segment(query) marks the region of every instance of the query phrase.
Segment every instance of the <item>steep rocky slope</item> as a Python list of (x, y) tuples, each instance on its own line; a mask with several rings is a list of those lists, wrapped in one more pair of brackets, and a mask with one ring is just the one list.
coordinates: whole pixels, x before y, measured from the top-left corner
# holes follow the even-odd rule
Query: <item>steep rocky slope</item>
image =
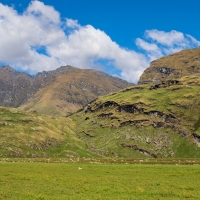
[(56, 76), (53, 72), (45, 72), (39, 73), (35, 76), (31, 76), (28, 74), (24, 72), (19, 72), (7, 65), (5, 66), (1, 66), (0, 69), (0, 105), (3, 106), (17, 107), (24, 103), (33, 96), (36, 92), (48, 85), (54, 81)]
[(83, 69), (79, 69), (74, 67), (68, 66), (63, 66), (55, 70), (51, 71), (46, 71), (36, 74), (36, 76), (31, 76), (26, 73), (21, 73), (8, 66), (2, 66), (0, 69), (0, 105), (5, 106), (16, 107), (21, 106), (22, 109), (29, 110), (34, 110), (38, 111), (38, 113), (54, 115), (66, 115), (76, 111), (89, 102), (99, 96), (102, 95), (117, 91), (130, 85), (129, 83), (118, 78), (110, 76), (100, 71)]
[(153, 82), (154, 83), (162, 81), (169, 79), (175, 79), (180, 78), (184, 76), (196, 75), (200, 76), (200, 46), (199, 48), (191, 49), (187, 49), (174, 54), (168, 55), (170, 56), (163, 57), (157, 60), (151, 62), (151, 63), (150, 67), (146, 69), (140, 78), (138, 83), (141, 84), (145, 84)]
[(34, 94), (37, 89), (35, 91), (35, 89), (33, 85), (33, 78), (27, 74), (18, 72), (12, 68), (8, 66), (2, 66), (4, 67), (0, 67), (0, 105), (7, 106), (16, 107), (25, 102)]
[(129, 87), (120, 92), (102, 97), (100, 97), (89, 105), (82, 111), (73, 115), (72, 118), (77, 125), (76, 132), (79, 137), (86, 142), (87, 147), (93, 152), (104, 156), (127, 157), (125, 158), (134, 157), (200, 157), (200, 77), (196, 76), (184, 77), (179, 80), (172, 80), (153, 85), (145, 85)]

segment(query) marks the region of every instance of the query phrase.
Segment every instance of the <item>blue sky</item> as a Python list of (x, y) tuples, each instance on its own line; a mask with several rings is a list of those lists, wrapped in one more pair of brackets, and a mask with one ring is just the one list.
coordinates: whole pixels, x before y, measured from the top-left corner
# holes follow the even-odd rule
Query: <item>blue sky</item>
[(194, 48), (200, 46), (199, 10), (200, 6), (200, 0), (116, 0), (90, 0), (28, 1), (23, 0), (19, 1), (5, 0), (1, 0), (0, 9), (0, 47), (0, 62), (4, 64), (9, 64), (17, 69), (28, 71), (34, 74), (39, 71), (48, 70), (52, 70), (62, 65), (71, 65), (81, 68), (90, 68), (102, 70), (112, 75), (118, 76), (131, 82), (137, 82), (141, 74), (149, 65), (150, 61), (186, 48)]

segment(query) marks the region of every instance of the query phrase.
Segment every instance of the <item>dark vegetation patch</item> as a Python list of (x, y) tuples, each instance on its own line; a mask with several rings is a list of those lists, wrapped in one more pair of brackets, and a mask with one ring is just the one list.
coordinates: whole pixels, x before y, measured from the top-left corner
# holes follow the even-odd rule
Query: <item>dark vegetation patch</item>
[(124, 121), (120, 123), (120, 127), (121, 127), (129, 125), (135, 125), (133, 126), (144, 125), (142, 126), (147, 125), (152, 125), (152, 124), (149, 120), (145, 119), (141, 120), (132, 120)]

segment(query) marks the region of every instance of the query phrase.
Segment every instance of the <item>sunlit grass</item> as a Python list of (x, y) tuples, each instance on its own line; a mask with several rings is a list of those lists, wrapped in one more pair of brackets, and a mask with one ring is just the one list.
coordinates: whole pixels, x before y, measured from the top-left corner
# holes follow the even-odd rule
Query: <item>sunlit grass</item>
[[(105, 164), (71, 163), (0, 163), (0, 199), (143, 199), (199, 199), (200, 193), (199, 189), (200, 185), (200, 167), (196, 165), (191, 166), (175, 165), (153, 165), (123, 164)], [(83, 169), (78, 170), (79, 166)]]

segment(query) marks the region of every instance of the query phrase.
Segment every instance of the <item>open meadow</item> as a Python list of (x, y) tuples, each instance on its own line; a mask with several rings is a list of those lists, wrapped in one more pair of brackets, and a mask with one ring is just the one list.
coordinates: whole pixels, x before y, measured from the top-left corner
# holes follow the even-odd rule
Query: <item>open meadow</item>
[(25, 162), (0, 162), (0, 199), (27, 199), (36, 199), (40, 200), (47, 199), (57, 200), (76, 199), (138, 199), (153, 199), (151, 200), (160, 199), (200, 199), (200, 165), (180, 165), (174, 164), (172, 165), (149, 164), (116, 164), (84, 163), (59, 163)]

